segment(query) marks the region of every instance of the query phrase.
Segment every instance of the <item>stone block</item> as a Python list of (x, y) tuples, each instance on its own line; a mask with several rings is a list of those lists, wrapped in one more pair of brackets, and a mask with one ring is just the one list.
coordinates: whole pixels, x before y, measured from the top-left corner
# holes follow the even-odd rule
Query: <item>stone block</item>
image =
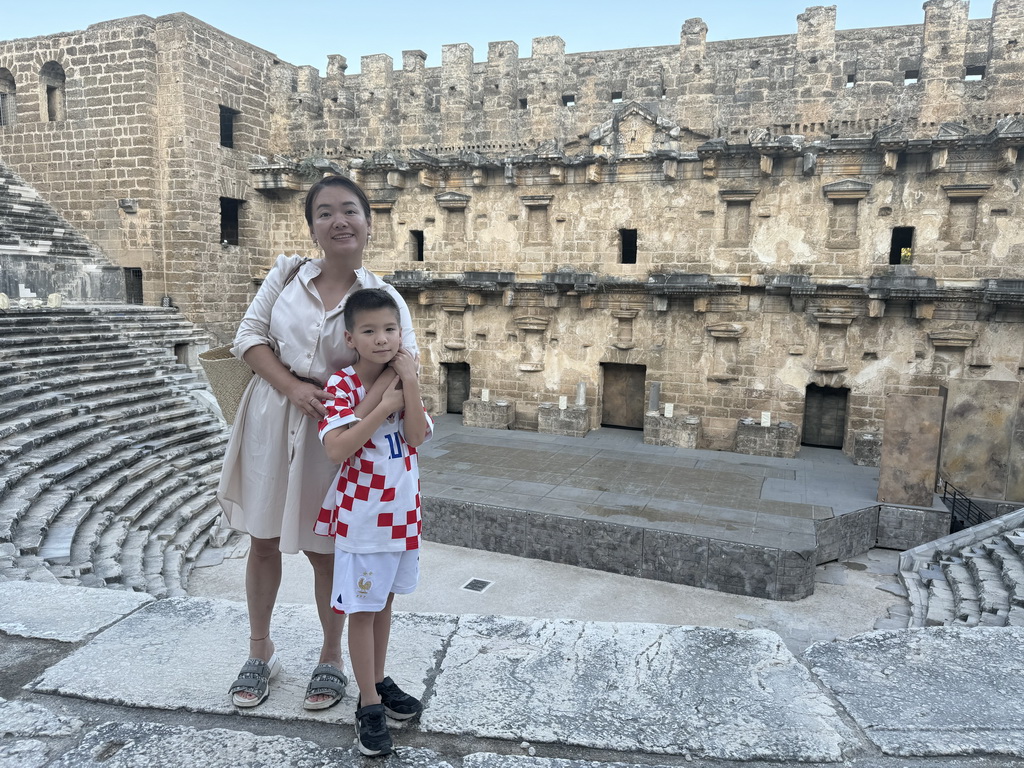
[(736, 431), (735, 453), (790, 458), (796, 457), (799, 448), (799, 431), (793, 422), (781, 421), (768, 427), (762, 426), (751, 419), (743, 419), (737, 424)]
[(876, 546), (884, 548), (905, 551), (936, 540), (949, 534), (951, 525), (951, 512), (946, 509), (927, 509), (884, 504), (878, 506), (878, 527), (876, 541)]
[(536, 513), (527, 513), (525, 549), (527, 557), (575, 566), (582, 566), (581, 541), (584, 535), (584, 519)]
[(644, 424), (644, 444), (670, 446), (694, 449), (698, 447), (701, 436), (701, 425), (699, 417), (693, 416), (677, 416), (667, 417), (656, 411), (645, 413)]
[(574, 437), (585, 437), (590, 430), (591, 408), (587, 406), (569, 406), (562, 410), (555, 405), (548, 403), (542, 403), (538, 408), (538, 432), (544, 434), (553, 434)]
[(647, 530), (644, 536), (642, 571), (641, 575), (645, 578), (705, 588), (707, 576), (708, 539), (701, 537), (667, 531)]
[(933, 504), (936, 481), (936, 470), (940, 450), (943, 401), (939, 396), (890, 394), (886, 401), (884, 437), (881, 455), (879, 484), (877, 498), (881, 502), (929, 507)]
[(709, 539), (707, 588), (730, 593), (772, 599), (780, 599), (778, 592), (777, 574), (779, 561), (779, 550), (740, 543)]
[(967, 495), (993, 499), (1011, 498), (1006, 495), (1008, 486), (1016, 487), (1023, 481), (1010, 477), (1011, 455), (1015, 457), (1014, 465), (1020, 463), (1019, 455), (1024, 452), (1024, 443), (1015, 429), (1020, 403), (1020, 384), (1015, 381), (1002, 381), (951, 379), (948, 384), (945, 417), (942, 429), (942, 447), (940, 475)]
[(881, 440), (876, 433), (857, 433), (854, 437), (854, 447), (853, 460), (856, 465), (862, 466), (879, 467), (881, 456)]
[(583, 534), (580, 544), (580, 564), (584, 567), (632, 576), (640, 576), (642, 570), (644, 530), (640, 528), (592, 520), (583, 520)]
[(499, 400), (485, 402), (478, 399), (470, 399), (463, 402), (463, 426), (496, 429), (512, 429), (516, 418), (516, 406), (513, 401)]

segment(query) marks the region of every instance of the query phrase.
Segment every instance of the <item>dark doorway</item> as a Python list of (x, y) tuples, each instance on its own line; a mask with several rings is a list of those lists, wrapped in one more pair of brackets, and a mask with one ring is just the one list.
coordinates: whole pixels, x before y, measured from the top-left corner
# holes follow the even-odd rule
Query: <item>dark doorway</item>
[(806, 393), (802, 444), (812, 446), (835, 448), (842, 448), (844, 440), (847, 403), (849, 390), (845, 388), (822, 387), (812, 384), (807, 387)]
[(602, 363), (602, 410), (601, 425), (643, 430), (644, 423), (646, 366)]
[(463, 403), (470, 397), (470, 366), (466, 363), (446, 363), (441, 365), (444, 371), (444, 376), (446, 391), (446, 413), (463, 414)]
[(891, 237), (891, 245), (889, 259), (889, 264), (894, 265), (911, 262), (912, 254), (914, 231), (914, 227), (893, 227)]
[(620, 229), (620, 263), (625, 264), (637, 264), (638, 239), (638, 231), (635, 229)]
[(130, 304), (143, 304), (143, 281), (141, 268), (124, 268), (124, 273), (126, 293), (126, 302)]

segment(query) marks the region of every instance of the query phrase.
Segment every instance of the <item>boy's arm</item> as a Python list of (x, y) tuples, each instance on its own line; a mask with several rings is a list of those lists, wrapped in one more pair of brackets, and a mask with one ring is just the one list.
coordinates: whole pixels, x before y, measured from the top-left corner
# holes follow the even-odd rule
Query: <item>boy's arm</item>
[(331, 430), (323, 434), (322, 441), (328, 456), (335, 463), (342, 464), (359, 450), (372, 436), (389, 415), (400, 409), (404, 400), (402, 391), (397, 389), (398, 380), (397, 376), (384, 391), (380, 401), (370, 412), (359, 420)]
[(404, 415), (404, 438), (406, 443), (412, 447), (418, 447), (426, 440), (428, 425), (420, 394), (416, 359), (406, 350), (402, 348), (389, 365), (397, 372), (402, 384)]

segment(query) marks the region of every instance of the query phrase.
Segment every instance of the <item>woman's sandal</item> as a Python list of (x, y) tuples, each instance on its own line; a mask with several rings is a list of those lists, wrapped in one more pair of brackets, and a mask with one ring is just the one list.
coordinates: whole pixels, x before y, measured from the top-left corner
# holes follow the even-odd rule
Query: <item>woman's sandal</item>
[[(328, 663), (321, 663), (314, 669), (309, 683), (307, 687), (303, 707), (307, 710), (321, 710), (329, 708), (341, 701), (348, 681), (344, 673), (336, 667)], [(326, 695), (330, 697), (319, 701), (309, 701), (312, 696)]]
[[(251, 658), (243, 665), (237, 679), (229, 690), (234, 705), (241, 708), (249, 708), (257, 706), (265, 701), (269, 694), (269, 680), (279, 673), (282, 665), (278, 655), (275, 651), (267, 662), (257, 658)], [(238, 693), (246, 693), (253, 694), (255, 698), (241, 697)]]

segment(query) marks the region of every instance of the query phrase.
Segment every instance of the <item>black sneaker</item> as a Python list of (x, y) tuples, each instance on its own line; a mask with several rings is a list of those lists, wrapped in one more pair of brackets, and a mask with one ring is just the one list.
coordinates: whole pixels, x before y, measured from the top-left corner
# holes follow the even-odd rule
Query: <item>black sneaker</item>
[(411, 718), (422, 711), (423, 707), (419, 700), (401, 690), (390, 677), (385, 677), (382, 682), (376, 683), (376, 690), (381, 699), (386, 714), (396, 720), (405, 720)]
[(368, 756), (386, 755), (392, 751), (392, 740), (386, 722), (384, 706), (380, 704), (375, 704), (356, 709), (356, 728), (358, 749), (363, 755)]

